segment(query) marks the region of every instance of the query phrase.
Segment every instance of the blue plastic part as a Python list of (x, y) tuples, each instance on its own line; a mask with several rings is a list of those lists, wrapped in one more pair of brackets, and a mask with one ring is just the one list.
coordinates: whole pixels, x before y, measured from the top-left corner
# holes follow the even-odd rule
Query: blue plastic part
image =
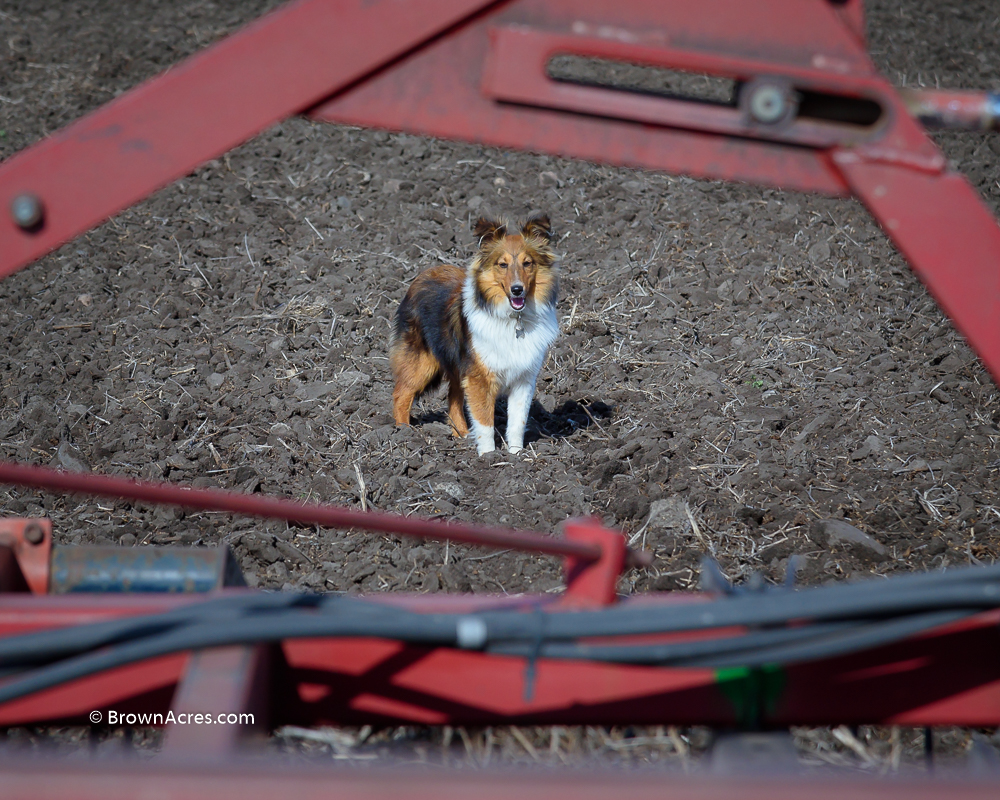
[(54, 547), (51, 555), (49, 592), (53, 594), (76, 592), (124, 593), (146, 592), (165, 593), (204, 593), (227, 586), (242, 586), (246, 583), (227, 545), (215, 548), (191, 547), (131, 547), (95, 546)]

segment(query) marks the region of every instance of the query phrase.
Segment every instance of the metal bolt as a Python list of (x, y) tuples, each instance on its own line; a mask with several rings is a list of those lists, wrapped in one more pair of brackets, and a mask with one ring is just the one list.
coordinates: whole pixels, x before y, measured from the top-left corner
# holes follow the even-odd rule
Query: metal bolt
[(24, 537), (26, 541), (33, 545), (39, 545), (45, 540), (45, 532), (40, 524), (33, 522), (27, 525), (24, 530)]
[(799, 99), (790, 82), (780, 77), (766, 77), (755, 79), (743, 85), (739, 92), (739, 105), (747, 122), (775, 126), (791, 121), (796, 115)]
[(754, 119), (765, 124), (774, 124), (783, 118), (787, 111), (787, 104), (784, 92), (778, 86), (765, 84), (758, 87), (754, 90), (750, 98), (750, 112)]
[(44, 206), (38, 197), (29, 193), (16, 196), (11, 205), (11, 214), (16, 225), (25, 230), (33, 229), (41, 223), (44, 217)]

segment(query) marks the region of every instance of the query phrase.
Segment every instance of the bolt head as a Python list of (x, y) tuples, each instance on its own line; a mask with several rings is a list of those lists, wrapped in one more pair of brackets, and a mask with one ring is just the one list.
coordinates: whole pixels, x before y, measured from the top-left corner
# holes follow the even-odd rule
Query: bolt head
[(44, 206), (38, 197), (29, 193), (25, 193), (14, 198), (11, 204), (11, 215), (16, 225), (22, 229), (27, 230), (34, 228), (41, 223), (44, 217)]
[(785, 94), (780, 87), (773, 85), (761, 85), (754, 90), (750, 100), (750, 113), (756, 121), (766, 124), (773, 124), (783, 119), (788, 110), (788, 104)]
[(39, 545), (44, 541), (45, 537), (44, 531), (41, 525), (33, 522), (28, 524), (24, 530), (24, 537), (27, 542), (33, 545)]

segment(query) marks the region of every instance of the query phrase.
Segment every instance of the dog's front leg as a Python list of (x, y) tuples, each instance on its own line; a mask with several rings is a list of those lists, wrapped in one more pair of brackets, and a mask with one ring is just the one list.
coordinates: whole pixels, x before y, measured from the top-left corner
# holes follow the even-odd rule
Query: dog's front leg
[(508, 396), (508, 419), (506, 435), (508, 450), (513, 454), (523, 449), (525, 428), (531, 402), (535, 388), (535, 379), (532, 378), (524, 382), (520, 382), (511, 387)]
[(482, 376), (472, 375), (463, 380), (463, 384), (472, 423), (472, 430), (476, 438), (477, 450), (479, 455), (495, 450), (494, 437), (494, 417), (497, 388), (492, 376)]

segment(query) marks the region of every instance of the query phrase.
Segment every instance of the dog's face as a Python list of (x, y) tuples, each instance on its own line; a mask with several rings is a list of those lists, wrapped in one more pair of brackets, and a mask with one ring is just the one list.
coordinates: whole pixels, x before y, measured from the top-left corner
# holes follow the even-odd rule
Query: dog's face
[(530, 300), (540, 306), (548, 303), (555, 289), (555, 279), (552, 268), (555, 259), (551, 249), (551, 230), (548, 218), (544, 215), (532, 217), (520, 225), (503, 220), (479, 219), (473, 228), (479, 242), (479, 253), (473, 266), (479, 295), (496, 310), (507, 308), (514, 312), (522, 311)]

